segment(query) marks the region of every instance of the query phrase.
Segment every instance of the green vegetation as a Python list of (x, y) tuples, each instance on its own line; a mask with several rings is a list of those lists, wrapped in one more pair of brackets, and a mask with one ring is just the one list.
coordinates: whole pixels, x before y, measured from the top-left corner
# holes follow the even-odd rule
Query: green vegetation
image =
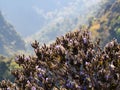
[(18, 69), (20, 68), (19, 65), (16, 64), (14, 60), (14, 57), (10, 58), (11, 57), (7, 57), (0, 55), (0, 81), (4, 79), (8, 80), (6, 79), (8, 79), (12, 81), (13, 83), (14, 79), (13, 75), (11, 75), (11, 70)]
[(118, 0), (107, 0), (102, 7), (98, 14), (96, 19), (91, 22), (93, 24), (90, 24), (90, 28), (89, 26), (91, 32), (93, 33), (93, 37), (95, 38), (98, 37), (102, 39), (103, 40), (103, 44), (101, 45), (106, 45), (104, 44), (113, 38), (115, 38), (119, 41), (117, 42), (120, 42), (120, 8), (119, 10), (120, 6), (120, 1)]
[(0, 81), (4, 79), (9, 79), (13, 81), (13, 76), (11, 76), (10, 72), (10, 68), (9, 68), (11, 60), (12, 59), (9, 59), (3, 56), (0, 56)]
[(118, 28), (116, 32), (117, 38), (120, 38), (120, 28)]

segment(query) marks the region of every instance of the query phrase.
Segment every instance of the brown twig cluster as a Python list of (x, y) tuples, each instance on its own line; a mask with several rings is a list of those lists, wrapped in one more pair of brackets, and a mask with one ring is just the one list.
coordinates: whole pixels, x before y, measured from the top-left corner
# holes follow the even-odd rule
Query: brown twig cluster
[(12, 73), (15, 77), (16, 78), (14, 83), (9, 82), (11, 81), (3, 80), (0, 84), (0, 88), (4, 90), (106, 90), (119, 90), (120, 88), (120, 44), (116, 42), (118, 40), (114, 39), (110, 42), (106, 44), (105, 48), (100, 48), (100, 39), (98, 39), (94, 44), (91, 40), (89, 31), (85, 30), (87, 31), (80, 31), (70, 32), (66, 34), (66, 35), (56, 39), (56, 42), (47, 47), (45, 43), (42, 47), (39, 46), (39, 42), (35, 41), (35, 42), (31, 44), (34, 49), (36, 56), (31, 56), (27, 57), (24, 55), (18, 56), (15, 61), (18, 64), (23, 68), (20, 70), (13, 70)]

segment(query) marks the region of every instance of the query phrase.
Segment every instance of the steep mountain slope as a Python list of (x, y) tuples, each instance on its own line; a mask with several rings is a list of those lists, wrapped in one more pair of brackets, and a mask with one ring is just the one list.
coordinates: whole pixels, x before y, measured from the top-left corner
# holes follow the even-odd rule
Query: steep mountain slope
[(118, 42), (120, 42), (120, 0), (107, 0), (105, 4), (101, 6), (103, 7), (102, 8), (99, 12), (97, 16), (97, 19), (94, 18), (90, 23), (90, 25), (89, 29), (94, 33), (94, 37), (96, 37), (96, 35), (99, 36), (103, 41), (104, 39), (103, 43), (104, 41), (103, 45), (107, 42), (113, 38), (117, 38)]
[(24, 42), (19, 35), (18, 35), (13, 26), (6, 21), (0, 11), (0, 54), (5, 55), (10, 55), (19, 50), (24, 50), (25, 49), (25, 45)]
[(99, 7), (99, 3), (97, 3), (101, 0), (97, 0), (97, 2), (94, 0), (89, 1), (83, 0), (76, 0), (75, 2), (71, 4), (66, 8), (63, 9), (56, 14), (54, 19), (49, 23), (43, 26), (43, 28), (38, 32), (27, 39), (27, 42), (31, 42), (36, 39), (37, 40), (41, 43), (43, 44), (44, 43), (51, 43), (49, 42), (54, 41), (57, 36), (61, 36), (61, 35), (65, 34), (65, 33), (75, 29), (75, 28), (80, 26), (81, 25), (86, 24), (86, 23), (89, 18), (89, 17), (94, 16), (96, 11)]

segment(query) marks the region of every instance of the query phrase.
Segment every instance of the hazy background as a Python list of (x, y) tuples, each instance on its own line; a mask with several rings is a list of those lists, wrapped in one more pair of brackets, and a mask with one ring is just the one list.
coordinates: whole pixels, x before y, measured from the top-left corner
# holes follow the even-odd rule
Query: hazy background
[[(0, 0), (0, 12), (1, 10), (6, 20), (12, 24), (16, 30), (17, 31), (19, 32), (21, 36), (26, 37), (32, 35), (37, 32), (47, 24), (56, 19), (60, 19), (65, 18), (69, 16), (72, 18), (80, 15), (84, 12), (84, 13), (89, 9), (88, 7), (92, 5), (97, 3), (98, 2), (102, 0)], [(96, 9), (95, 7), (94, 9)]]

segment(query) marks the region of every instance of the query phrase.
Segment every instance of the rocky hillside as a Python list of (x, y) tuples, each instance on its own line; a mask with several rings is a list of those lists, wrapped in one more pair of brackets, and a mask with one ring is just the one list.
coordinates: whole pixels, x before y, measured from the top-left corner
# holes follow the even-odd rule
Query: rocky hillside
[(93, 18), (90, 23), (90, 28), (89, 26), (90, 30), (94, 33), (93, 34), (95, 38), (96, 36), (101, 38), (103, 41), (104, 42), (103, 45), (107, 42), (113, 38), (117, 38), (118, 42), (120, 42), (120, 0), (105, 0), (107, 1), (103, 4), (105, 5), (102, 5), (102, 8), (99, 12), (97, 16), (97, 18)]
[(15, 30), (13, 26), (5, 20), (1, 12), (0, 13), (0, 54), (9, 56), (10, 55), (19, 50), (25, 50), (25, 46), (24, 42)]

